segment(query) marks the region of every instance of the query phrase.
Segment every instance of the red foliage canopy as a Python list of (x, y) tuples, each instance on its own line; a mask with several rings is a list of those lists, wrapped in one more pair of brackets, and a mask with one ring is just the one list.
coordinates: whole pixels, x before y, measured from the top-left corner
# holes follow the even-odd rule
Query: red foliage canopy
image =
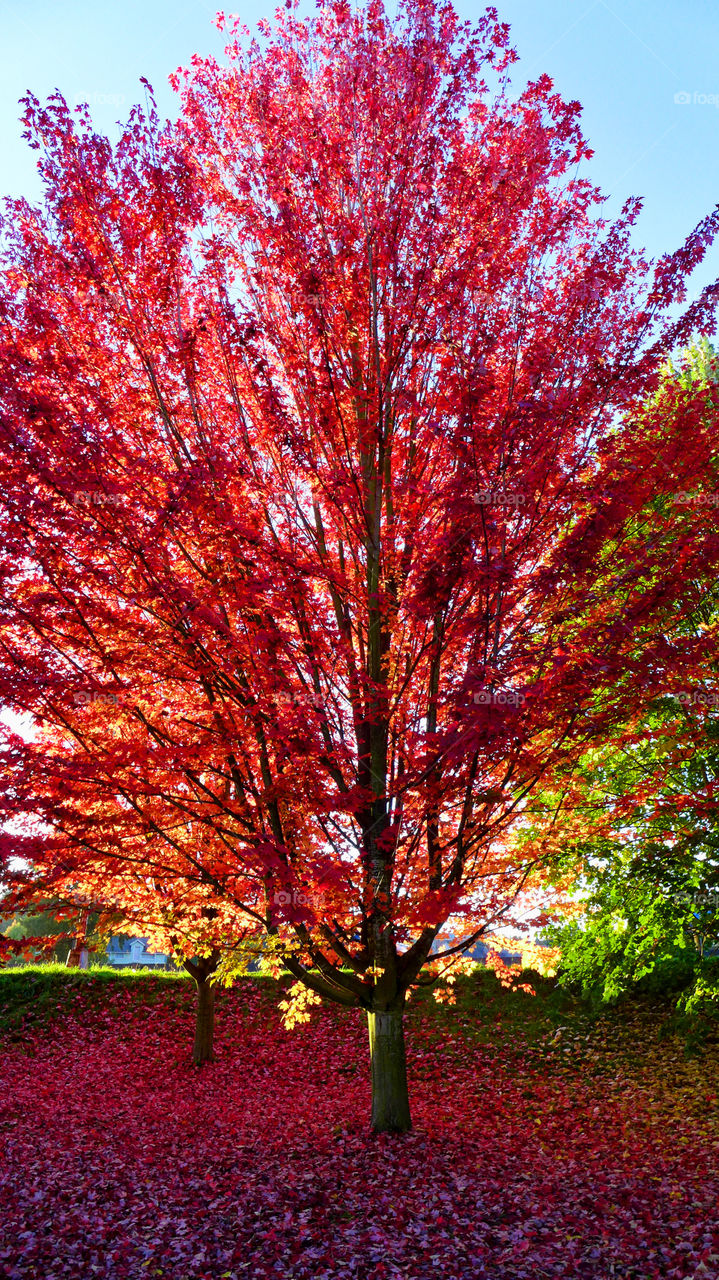
[[(233, 28), (226, 67), (198, 59), (183, 79), (183, 113), (176, 131), (135, 109), (116, 147), (57, 99), (27, 102), (27, 133), (42, 152), (46, 207), (9, 206), (1, 300), (2, 390), (2, 701), (34, 718), (35, 737), (11, 736), (2, 761), (10, 783), (4, 816), (35, 815), (35, 834), (4, 836), (5, 857), (24, 853), (46, 884), (81, 885), (98, 898), (137, 877), (182, 919), (217, 908), (226, 933), (233, 911), (297, 945), (285, 963), (316, 992), (373, 1010), (397, 1008), (422, 969), (442, 921), (465, 914), (467, 937), (498, 918), (542, 859), (515, 838), (528, 795), (599, 736), (611, 735), (678, 672), (695, 672), (707, 641), (674, 632), (693, 579), (719, 560), (719, 537), (700, 511), (694, 528), (674, 526), (670, 495), (708, 481), (714, 444), (705, 426), (710, 389), (669, 386), (655, 397), (660, 364), (673, 345), (712, 323), (713, 289), (673, 324), (663, 319), (717, 229), (713, 214), (677, 253), (652, 266), (629, 247), (638, 201), (611, 226), (598, 216), (598, 191), (575, 171), (589, 153), (578, 126), (578, 103), (564, 104), (543, 76), (512, 101), (503, 79), (514, 55), (492, 10), (470, 31), (447, 5), (409, 0), (391, 22), (377, 2), (355, 13), (338, 1), (306, 23), (283, 13), (262, 47)], [(653, 502), (662, 536), (644, 537), (640, 514)]]

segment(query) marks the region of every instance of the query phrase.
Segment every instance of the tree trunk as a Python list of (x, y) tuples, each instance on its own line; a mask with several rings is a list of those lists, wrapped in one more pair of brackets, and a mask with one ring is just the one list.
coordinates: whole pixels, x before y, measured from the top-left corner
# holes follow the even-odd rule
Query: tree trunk
[(66, 967), (77, 967), (83, 969), (89, 969), (89, 953), (87, 947), (87, 933), (90, 913), (84, 911), (80, 919), (78, 932), (74, 938), (66, 960)]
[(411, 1129), (402, 1008), (382, 1011), (368, 1011), (368, 1025), (371, 1062), (372, 1092), (372, 1129), (376, 1132), (404, 1133)]
[(195, 978), (197, 989), (197, 1002), (195, 1036), (193, 1050), (193, 1061), (197, 1065), (212, 1061), (214, 1057), (213, 1049), (214, 1033), (215, 991), (208, 977), (203, 975)]

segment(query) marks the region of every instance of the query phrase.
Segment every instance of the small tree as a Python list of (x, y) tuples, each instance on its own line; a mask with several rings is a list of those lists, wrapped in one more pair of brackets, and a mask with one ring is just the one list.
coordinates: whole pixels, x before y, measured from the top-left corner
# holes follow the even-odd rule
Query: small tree
[[(42, 912), (39, 916), (17, 917), (12, 927), (0, 933), (0, 962), (14, 954), (41, 955), (56, 948), (64, 927), (75, 937), (68, 950), (67, 965), (79, 967), (80, 948), (87, 950), (89, 924), (92, 920), (94, 946), (117, 933), (145, 937), (151, 948), (172, 956), (194, 980), (197, 998), (192, 1060), (199, 1066), (214, 1059), (215, 981), (225, 973), (242, 974), (262, 955), (262, 939), (256, 916), (240, 911), (225, 891), (219, 908), (209, 904), (206, 892), (181, 876), (181, 892), (177, 876), (165, 868), (164, 879), (156, 861), (150, 870), (140, 860), (122, 857), (88, 860), (84, 872), (76, 858), (69, 867), (67, 851), (59, 856), (60, 842), (56, 844), (49, 858), (29, 849), (33, 867), (8, 876), (16, 882), (13, 893), (6, 893), (3, 904), (7, 911), (22, 909)], [(233, 876), (233, 895), (239, 895), (238, 875)], [(247, 883), (243, 897), (251, 902), (252, 886)], [(27, 848), (22, 839), (16, 847)]]

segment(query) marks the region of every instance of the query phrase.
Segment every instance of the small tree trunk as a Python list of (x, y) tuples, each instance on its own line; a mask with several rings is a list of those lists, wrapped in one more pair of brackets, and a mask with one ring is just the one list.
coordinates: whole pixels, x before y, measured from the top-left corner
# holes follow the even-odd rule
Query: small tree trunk
[(197, 1002), (195, 1036), (193, 1050), (193, 1061), (197, 1066), (213, 1060), (214, 1023), (215, 1005), (215, 992), (208, 976), (200, 975), (195, 978), (197, 989)]
[(402, 1008), (383, 1011), (368, 1011), (368, 1025), (371, 1062), (372, 1092), (372, 1129), (376, 1132), (402, 1133), (411, 1130)]
[(80, 919), (78, 932), (74, 939), (66, 960), (66, 967), (77, 967), (83, 969), (89, 969), (89, 954), (86, 943), (89, 918), (89, 912), (83, 912)]
[(195, 981), (197, 992), (195, 1035), (193, 1049), (193, 1061), (197, 1066), (213, 1060), (215, 1000), (215, 990), (210, 980), (212, 975), (216, 972), (221, 955), (220, 950), (213, 950), (209, 956), (199, 957), (193, 960), (187, 957), (183, 958), (182, 965)]

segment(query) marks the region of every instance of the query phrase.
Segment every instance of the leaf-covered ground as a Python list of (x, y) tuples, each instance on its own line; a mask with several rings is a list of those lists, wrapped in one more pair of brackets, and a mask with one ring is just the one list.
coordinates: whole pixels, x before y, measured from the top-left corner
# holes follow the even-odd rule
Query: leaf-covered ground
[(716, 1048), (688, 1060), (676, 1040), (661, 1039), (651, 1008), (590, 1022), (575, 1010), (503, 992), (490, 974), (467, 983), (456, 1011), (418, 1004), (407, 1013), (414, 1133), (403, 1138), (369, 1137), (366, 1033), (356, 1013), (320, 1008), (310, 1026), (286, 1032), (280, 1028), (273, 983), (247, 979), (221, 998), (218, 1013), (218, 1061), (198, 1072), (189, 1062), (193, 1008), (189, 985), (164, 978), (45, 978), (16, 972), (0, 975), (1, 1072), (0, 1119), (0, 1276), (20, 1280), (163, 1277), (167, 1280), (241, 1279), (344, 1280), (540, 1280), (544, 1277), (649, 1278), (719, 1276), (719, 1124)]

